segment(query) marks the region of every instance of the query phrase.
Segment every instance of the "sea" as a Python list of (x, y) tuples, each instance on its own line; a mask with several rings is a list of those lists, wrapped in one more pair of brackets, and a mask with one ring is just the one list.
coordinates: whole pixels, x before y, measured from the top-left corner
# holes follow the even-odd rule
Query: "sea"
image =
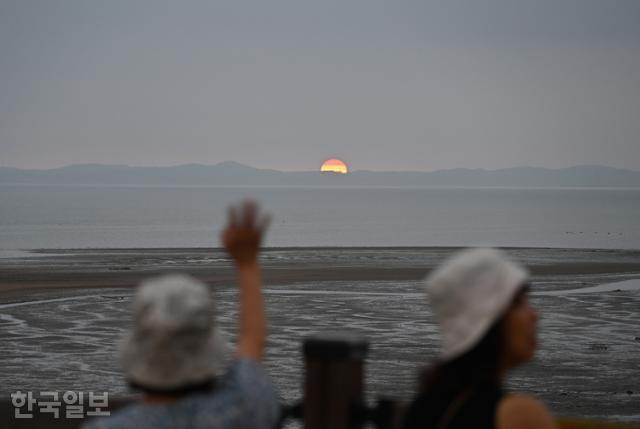
[(219, 247), (218, 234), (224, 223), (228, 205), (246, 198), (256, 199), (272, 217), (272, 224), (266, 239), (266, 246), (497, 246), (640, 249), (640, 188), (562, 188), (558, 189), (518, 188), (292, 188), (91, 186), (14, 186), (2, 185), (0, 191), (0, 256), (12, 256), (17, 251), (29, 249), (77, 248)]
[[(640, 189), (390, 188), (274, 188), (192, 187), (0, 186), (0, 265), (8, 267), (108, 272), (115, 269), (148, 270), (171, 266), (191, 268), (229, 265), (221, 250), (216, 248), (228, 205), (248, 197), (257, 200), (272, 218), (263, 263), (268, 266), (352, 267), (366, 269), (433, 266), (452, 251), (439, 246), (502, 246), (524, 265), (553, 267), (532, 279), (531, 298), (540, 315), (537, 359), (512, 373), (507, 388), (538, 396), (558, 415), (640, 423), (640, 261), (635, 250), (640, 249)], [(265, 364), (283, 404), (293, 404), (301, 399), (303, 378), (302, 342), (317, 332), (346, 330), (364, 336), (370, 344), (365, 366), (367, 399), (372, 405), (380, 395), (408, 401), (415, 391), (417, 371), (437, 357), (440, 338), (418, 279), (350, 279), (325, 281), (309, 278), (294, 282), (265, 284), (264, 291), (269, 317), (269, 339)], [(97, 289), (46, 289), (0, 299), (0, 383), (3, 395), (18, 390), (105, 390), (116, 396), (130, 395), (118, 359), (120, 341), (131, 325), (131, 304), (134, 292), (130, 288), (108, 287)], [(237, 318), (237, 291), (233, 283), (213, 290), (220, 325), (232, 345)], [(591, 261), (598, 264), (614, 263), (639, 264), (637, 271), (570, 274), (552, 268), (568, 263), (587, 267)]]

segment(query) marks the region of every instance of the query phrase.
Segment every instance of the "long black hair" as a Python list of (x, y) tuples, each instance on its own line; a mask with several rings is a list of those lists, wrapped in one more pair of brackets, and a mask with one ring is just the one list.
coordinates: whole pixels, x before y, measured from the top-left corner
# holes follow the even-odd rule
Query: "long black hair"
[(449, 361), (437, 362), (432, 366), (423, 371), (420, 382), (422, 392), (436, 392), (443, 397), (453, 397), (469, 387), (480, 385), (490, 385), (500, 389), (501, 354), (502, 350), (502, 318), (490, 328), (490, 329), (476, 346), (464, 354)]
[(490, 386), (501, 389), (501, 374), (504, 368), (504, 332), (505, 316), (513, 306), (518, 304), (528, 290), (528, 285), (524, 284), (513, 298), (509, 307), (503, 314), (490, 328), (478, 344), (464, 354), (449, 361), (437, 362), (422, 373), (420, 383), (422, 392), (436, 392), (444, 396), (455, 396), (466, 388), (479, 385)]

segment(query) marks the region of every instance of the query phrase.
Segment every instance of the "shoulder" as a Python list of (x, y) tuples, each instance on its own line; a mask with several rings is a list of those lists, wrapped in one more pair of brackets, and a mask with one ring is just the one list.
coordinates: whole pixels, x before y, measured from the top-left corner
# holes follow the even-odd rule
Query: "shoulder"
[(243, 390), (248, 389), (251, 391), (262, 390), (273, 391), (272, 385), (270, 380), (259, 362), (252, 358), (246, 357), (239, 357), (232, 362), (226, 374), (221, 381), (223, 386), (227, 388), (241, 389)]
[(276, 395), (275, 390), (269, 378), (259, 362), (254, 359), (246, 357), (240, 357), (233, 362), (222, 382), (221, 390), (225, 390), (229, 392), (234, 392), (242, 396), (245, 400), (251, 401), (256, 398), (260, 403), (276, 402)]
[(269, 379), (259, 363), (254, 359), (242, 357), (235, 360), (230, 366), (226, 375), (220, 380), (220, 384), (211, 394), (194, 398), (190, 401), (198, 420), (202, 422), (211, 421), (221, 422), (220, 427), (273, 427), (279, 418), (279, 406), (276, 393)]
[(499, 402), (496, 411), (496, 425), (497, 429), (516, 429), (523, 428), (530, 429), (556, 429), (555, 421), (545, 405), (540, 401), (532, 396), (521, 394), (510, 394), (503, 397)]

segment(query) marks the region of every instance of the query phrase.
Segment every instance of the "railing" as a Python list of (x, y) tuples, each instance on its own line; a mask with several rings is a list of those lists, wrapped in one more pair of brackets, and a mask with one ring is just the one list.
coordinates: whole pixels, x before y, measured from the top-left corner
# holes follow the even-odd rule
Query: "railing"
[[(302, 422), (305, 429), (359, 429), (369, 424), (378, 429), (400, 429), (406, 404), (400, 401), (382, 398), (377, 401), (374, 407), (365, 406), (363, 369), (368, 347), (368, 342), (361, 337), (345, 334), (326, 334), (308, 338), (304, 343), (305, 372), (304, 389), (304, 401), (283, 407), (281, 427), (289, 420), (297, 420)], [(82, 419), (55, 418), (50, 415), (37, 414), (31, 419), (15, 419), (13, 406), (11, 400), (5, 399), (0, 402), (0, 428), (23, 429), (41, 428), (54, 429), (64, 428), (71, 429), (79, 427), (82, 423)], [(572, 419), (558, 419), (559, 429), (640, 429), (640, 426)], [(128, 403), (128, 400), (110, 400), (109, 410), (113, 411)], [(63, 408), (59, 413), (62, 418), (65, 414)]]

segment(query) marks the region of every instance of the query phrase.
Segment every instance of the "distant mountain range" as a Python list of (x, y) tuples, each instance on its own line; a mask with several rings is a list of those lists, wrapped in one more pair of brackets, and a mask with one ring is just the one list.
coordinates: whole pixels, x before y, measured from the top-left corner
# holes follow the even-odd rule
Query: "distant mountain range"
[(382, 186), (399, 187), (458, 186), (471, 187), (640, 187), (640, 172), (601, 166), (580, 166), (558, 169), (522, 167), (495, 170), (473, 169), (453, 169), (428, 172), (400, 172), (354, 171), (346, 175), (317, 172), (287, 172), (255, 168), (232, 161), (228, 161), (213, 165), (190, 164), (166, 167), (133, 167), (121, 165), (81, 164), (46, 170), (34, 170), (0, 167), (0, 184), (87, 185), (171, 185), (184, 186), (191, 185), (214, 186), (365, 186), (378, 187)]

